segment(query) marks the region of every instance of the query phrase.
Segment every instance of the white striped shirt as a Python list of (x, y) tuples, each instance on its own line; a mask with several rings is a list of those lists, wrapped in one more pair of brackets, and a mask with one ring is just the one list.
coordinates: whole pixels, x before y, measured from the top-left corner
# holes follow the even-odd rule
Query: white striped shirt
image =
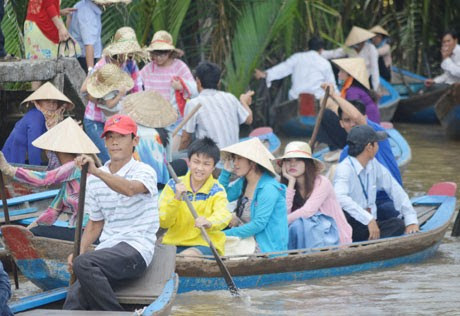
[(195, 133), (196, 138), (202, 138), (206, 136), (214, 140), (219, 148), (223, 148), (236, 143), (239, 141), (239, 125), (245, 122), (249, 114), (248, 112), (235, 96), (229, 93), (212, 89), (205, 89), (200, 92), (199, 96), (188, 101), (185, 108), (185, 116), (193, 110), (198, 104), (203, 104), (198, 111), (187, 123), (184, 128), (186, 132), (190, 134)]
[[(95, 250), (112, 247), (121, 242), (126, 242), (140, 253), (148, 266), (151, 261), (153, 256), (156, 239), (156, 233), (159, 227), (158, 200), (158, 194), (156, 177), (156, 173), (151, 167), (144, 163), (132, 159), (115, 174), (131, 181), (138, 181), (144, 184), (149, 193), (135, 195), (130, 197), (116, 192), (109, 188), (106, 183), (97, 177), (90, 175), (87, 180), (87, 186), (85, 204), (85, 209), (90, 215), (91, 221), (99, 221), (104, 220), (104, 225), (103, 230), (99, 239), (100, 243)], [(105, 172), (110, 172), (109, 168), (110, 160), (105, 165), (99, 168)]]

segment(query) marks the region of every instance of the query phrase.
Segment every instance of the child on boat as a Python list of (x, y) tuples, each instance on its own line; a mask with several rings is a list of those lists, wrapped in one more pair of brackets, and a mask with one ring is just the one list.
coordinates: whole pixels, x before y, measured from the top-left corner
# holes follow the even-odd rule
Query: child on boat
[[(186, 255), (213, 255), (211, 249), (200, 233), (200, 227), (205, 227), (212, 242), (220, 254), (224, 254), (225, 235), (221, 230), (227, 226), (231, 219), (231, 215), (227, 208), (228, 200), (224, 189), (212, 175), (220, 156), (219, 149), (214, 141), (206, 137), (194, 141), (188, 148), (189, 167), (190, 171), (184, 176), (179, 178), (182, 183), (175, 183), (172, 178), (165, 187), (159, 199), (160, 223), (162, 228), (168, 229), (163, 238), (163, 244), (177, 245), (177, 252)], [(199, 217), (195, 220), (182, 197), (185, 192), (195, 208)]]
[[(224, 148), (220, 150), (226, 157), (225, 166), (219, 178), (219, 182), (225, 187), (229, 201), (238, 201), (229, 229), (224, 231), (227, 236), (234, 236), (242, 238), (254, 237), (256, 242), (256, 252), (271, 252), (287, 250), (288, 240), (288, 223), (286, 213), (286, 187), (275, 179), (276, 173), (271, 162), (274, 158), (257, 137)], [(240, 179), (230, 183), (231, 171)], [(233, 171), (230, 165), (230, 160), (233, 160)]]
[[(379, 148), (379, 141), (386, 139), (388, 135), (383, 131), (375, 132), (369, 125), (360, 125), (352, 128), (346, 140), (349, 146), (349, 156), (338, 165), (334, 180), (334, 188), (339, 202), (345, 213), (347, 219), (353, 229), (352, 238), (354, 242), (402, 235), (406, 233), (414, 233), (419, 231), (417, 215), (408, 196), (401, 186), (384, 166), (374, 159)], [(404, 220), (395, 216), (384, 220), (380, 220), (377, 213), (376, 196), (379, 190), (385, 191), (393, 201), (395, 209), (402, 214)]]
[[(85, 153), (97, 153), (97, 148), (73, 119), (69, 117), (65, 120), (51, 129), (33, 142), (36, 147), (56, 153), (61, 166), (55, 169), (44, 172), (35, 171), (23, 168), (14, 167), (7, 163), (3, 156), (0, 152), (0, 170), (6, 175), (13, 178), (17, 181), (30, 184), (36, 186), (46, 186), (56, 184), (61, 184), (59, 192), (46, 210), (32, 223), (28, 227), (35, 235), (40, 236), (73, 241), (74, 237), (74, 228), (77, 214), (81, 172), (75, 165), (74, 160), (78, 154)], [(52, 226), (57, 220), (61, 214), (66, 214), (69, 216), (68, 223), (68, 227), (62, 227)]]
[(312, 248), (322, 247), (351, 243), (352, 230), (338, 202), (332, 185), (328, 179), (320, 173), (324, 166), (321, 161), (312, 157), (310, 146), (306, 142), (294, 141), (286, 145), (284, 155), (276, 160), (282, 171), (281, 182), (287, 186), (286, 197), (286, 203), (289, 227), (289, 249)]
[[(164, 30), (160, 30), (155, 33), (150, 44), (146, 49), (150, 54), (151, 62), (145, 65), (140, 72), (141, 77), (144, 85), (144, 90), (154, 90), (160, 93), (164, 98), (170, 102), (179, 114), (178, 119), (175, 123), (168, 127), (168, 131), (172, 132), (182, 119), (184, 114), (186, 99), (197, 96), (198, 94), (196, 83), (189, 68), (179, 57), (183, 55), (183, 51), (179, 50), (174, 46), (171, 34)], [(170, 152), (173, 153), (177, 151), (180, 143), (181, 132), (179, 132), (171, 142)]]

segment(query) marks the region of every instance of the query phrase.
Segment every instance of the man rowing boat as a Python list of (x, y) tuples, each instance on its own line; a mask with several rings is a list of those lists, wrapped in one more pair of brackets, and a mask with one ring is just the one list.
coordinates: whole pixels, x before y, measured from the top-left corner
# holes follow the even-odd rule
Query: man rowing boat
[[(85, 204), (85, 211), (89, 212), (89, 220), (82, 238), (80, 255), (74, 260), (71, 254), (68, 259), (69, 269), (73, 269), (77, 280), (69, 289), (64, 308), (70, 310), (99, 310), (122, 311), (123, 309), (117, 300), (112, 285), (141, 276), (152, 260), (159, 223), (157, 204), (157, 187), (155, 171), (149, 166), (132, 158), (133, 149), (139, 142), (136, 123), (126, 115), (114, 115), (106, 121), (103, 135), (111, 159), (101, 168), (96, 168), (93, 160), (87, 156), (81, 156), (76, 159), (78, 166), (89, 164), (88, 168), (87, 193)], [(99, 237), (100, 242), (95, 251), (89, 252), (89, 246)]]

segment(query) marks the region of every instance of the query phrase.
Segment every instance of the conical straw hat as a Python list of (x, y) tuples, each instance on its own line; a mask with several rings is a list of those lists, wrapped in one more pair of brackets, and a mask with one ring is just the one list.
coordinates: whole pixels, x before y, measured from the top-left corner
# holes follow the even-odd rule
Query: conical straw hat
[(277, 175), (271, 162), (275, 158), (257, 137), (250, 139), (221, 149), (221, 153), (224, 159), (228, 158), (229, 154), (235, 154), (245, 158), (254, 162), (265, 168), (269, 171), (274, 175)]
[(33, 141), (32, 143), (35, 147), (51, 151), (67, 153), (82, 154), (94, 154), (99, 153), (99, 150), (78, 124), (70, 117), (67, 118)]
[(377, 25), (373, 27), (368, 31), (378, 34), (381, 34), (385, 36), (389, 36), (389, 34), (384, 28), (379, 25)]
[(124, 71), (117, 66), (113, 64), (106, 64), (94, 72), (88, 79), (87, 86), (87, 90), (90, 95), (95, 98), (101, 98), (105, 96), (109, 93), (118, 90), (123, 87), (128, 91), (134, 87), (134, 82), (130, 76)]
[(153, 90), (143, 91), (128, 95), (122, 102), (123, 113), (131, 117), (136, 123), (153, 128), (160, 128), (168, 126), (177, 121), (178, 116), (177, 112), (167, 100), (159, 93)]
[(123, 27), (118, 29), (115, 34), (112, 43), (110, 44), (104, 49), (103, 54), (105, 56), (111, 56), (121, 54), (133, 54), (140, 55), (140, 57), (146, 57), (137, 40), (135, 32), (131, 27)]
[(358, 57), (356, 58), (347, 58), (335, 59), (331, 61), (337, 65), (337, 66), (346, 72), (355, 79), (368, 89), (370, 90), (369, 77), (365, 63), (363, 58)]
[(20, 103), (22, 104), (28, 102), (39, 100), (56, 100), (66, 102), (66, 109), (70, 111), (75, 107), (72, 101), (71, 101), (50, 82), (46, 82), (30, 95), (25, 100)]
[(347, 46), (352, 46), (359, 43), (363, 42), (374, 37), (376, 35), (375, 34), (365, 29), (355, 26), (353, 26), (353, 27), (346, 39), (345, 44)]

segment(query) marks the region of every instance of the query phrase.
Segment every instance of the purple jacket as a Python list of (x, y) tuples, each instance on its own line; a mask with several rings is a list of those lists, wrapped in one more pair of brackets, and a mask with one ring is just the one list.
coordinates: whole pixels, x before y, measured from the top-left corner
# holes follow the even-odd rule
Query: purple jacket
[(367, 92), (363, 88), (352, 86), (348, 88), (346, 94), (346, 98), (348, 101), (359, 100), (365, 105), (366, 109), (366, 114), (369, 119), (374, 122), (380, 123), (380, 115), (378, 107)]

